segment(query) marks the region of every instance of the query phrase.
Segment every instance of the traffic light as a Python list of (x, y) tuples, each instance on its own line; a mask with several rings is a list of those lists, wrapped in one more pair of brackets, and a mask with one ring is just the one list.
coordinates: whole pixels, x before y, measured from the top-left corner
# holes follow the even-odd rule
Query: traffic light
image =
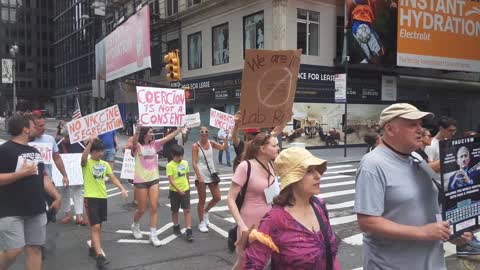
[(164, 61), (166, 64), (165, 68), (166, 70), (166, 76), (168, 80), (173, 81), (179, 81), (181, 80), (180, 69), (180, 62), (179, 51), (178, 49), (168, 53), (168, 54), (164, 56)]

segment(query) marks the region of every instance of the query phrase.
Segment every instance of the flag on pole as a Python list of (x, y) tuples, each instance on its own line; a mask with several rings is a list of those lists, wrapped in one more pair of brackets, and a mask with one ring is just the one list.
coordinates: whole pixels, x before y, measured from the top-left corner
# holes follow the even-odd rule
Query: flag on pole
[(73, 114), (72, 118), (74, 119), (78, 119), (82, 117), (82, 116), (79, 103), (78, 98), (76, 98), (75, 109), (73, 113)]

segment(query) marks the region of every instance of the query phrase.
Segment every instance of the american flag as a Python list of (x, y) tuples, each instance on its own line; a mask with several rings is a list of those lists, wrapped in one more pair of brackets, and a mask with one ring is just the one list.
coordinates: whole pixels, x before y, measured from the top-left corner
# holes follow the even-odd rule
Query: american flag
[(78, 98), (76, 98), (75, 109), (73, 113), (73, 114), (72, 118), (74, 119), (78, 119), (82, 117), (82, 116), (79, 103)]

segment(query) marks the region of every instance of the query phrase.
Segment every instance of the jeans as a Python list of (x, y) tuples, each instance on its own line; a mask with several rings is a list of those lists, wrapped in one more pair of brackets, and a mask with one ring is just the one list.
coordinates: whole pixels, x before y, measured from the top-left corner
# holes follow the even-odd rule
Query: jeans
[[(227, 146), (226, 151), (225, 149), (226, 155), (226, 159), (228, 167), (229, 166), (231, 166), (230, 149), (229, 150), (230, 146)], [(220, 150), (218, 156), (219, 163), (222, 163), (223, 151)]]

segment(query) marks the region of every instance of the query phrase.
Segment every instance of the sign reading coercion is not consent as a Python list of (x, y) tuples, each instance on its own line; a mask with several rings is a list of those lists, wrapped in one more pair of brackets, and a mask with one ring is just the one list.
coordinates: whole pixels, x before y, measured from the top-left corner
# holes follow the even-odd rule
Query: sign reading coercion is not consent
[(143, 87), (137, 86), (137, 96), (139, 112), (139, 121), (144, 126), (183, 126), (185, 119), (185, 91), (182, 89), (154, 88), (150, 87)]
[(234, 116), (211, 108), (210, 113), (210, 126), (225, 130), (232, 131), (235, 125)]
[(301, 50), (274, 51), (262, 50), (246, 50), (241, 92), (240, 107), (242, 114), (242, 119), (239, 128), (259, 127), (260, 128), (271, 127), (284, 124), (290, 120), (296, 88), (300, 64)]
[(68, 130), (71, 144), (81, 141), (88, 140), (92, 136), (97, 136), (116, 129), (123, 128), (123, 124), (118, 105), (113, 106), (77, 119), (70, 121), (67, 125)]

